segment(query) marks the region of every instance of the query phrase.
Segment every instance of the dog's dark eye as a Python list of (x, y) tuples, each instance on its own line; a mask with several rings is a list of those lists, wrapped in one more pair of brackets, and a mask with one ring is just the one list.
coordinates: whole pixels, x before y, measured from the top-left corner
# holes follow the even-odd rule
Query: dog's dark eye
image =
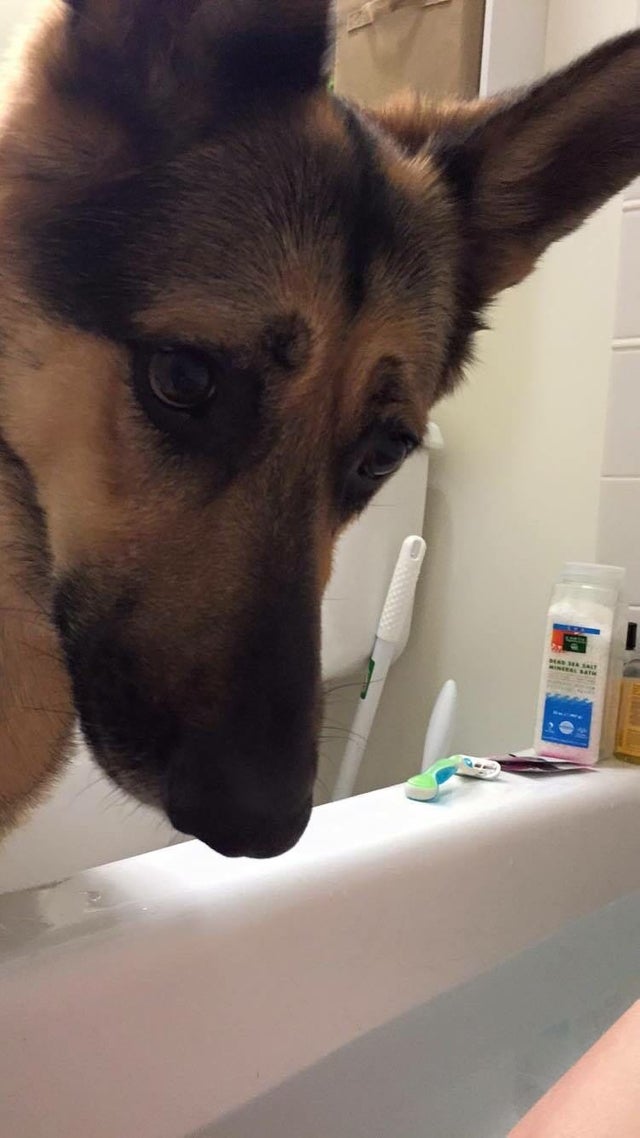
[(347, 458), (348, 463), (346, 477), (340, 486), (340, 513), (344, 519), (362, 510), (388, 477), (396, 472), (410, 453), (419, 445), (419, 440), (399, 424), (382, 422), (375, 425)]
[(177, 348), (157, 350), (151, 357), (149, 364), (148, 378), (150, 387), (157, 399), (167, 406), (173, 409), (192, 412), (200, 409), (211, 400), (215, 393), (216, 387), (213, 362), (203, 354), (192, 349)]
[(415, 447), (415, 440), (406, 434), (397, 431), (393, 431), (374, 440), (370, 448), (365, 454), (357, 470), (358, 477), (366, 482), (375, 482), (389, 476), (398, 470), (408, 455)]

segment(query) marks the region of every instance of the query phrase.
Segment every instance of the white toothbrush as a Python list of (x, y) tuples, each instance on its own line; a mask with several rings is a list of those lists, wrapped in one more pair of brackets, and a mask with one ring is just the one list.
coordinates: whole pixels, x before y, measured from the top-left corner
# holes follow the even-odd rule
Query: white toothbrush
[(353, 792), (390, 665), (402, 650), (408, 636), (417, 583), (426, 552), (426, 544), (420, 536), (410, 536), (403, 542), (380, 619), (364, 685), (333, 795), (334, 802), (349, 797)]

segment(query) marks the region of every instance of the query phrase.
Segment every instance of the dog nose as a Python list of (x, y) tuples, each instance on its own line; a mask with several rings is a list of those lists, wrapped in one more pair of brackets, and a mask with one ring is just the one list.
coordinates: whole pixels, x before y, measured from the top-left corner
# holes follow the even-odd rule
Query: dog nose
[(315, 745), (271, 748), (258, 741), (250, 748), (239, 750), (229, 737), (221, 738), (217, 733), (196, 728), (187, 728), (170, 762), (166, 811), (173, 826), (179, 831), (202, 841), (215, 851), (229, 857), (269, 858), (283, 853), (294, 846), (306, 828), (312, 810), (312, 796), (316, 765)]
[(289, 816), (255, 814), (242, 809), (241, 805), (219, 804), (218, 808), (210, 808), (202, 803), (184, 803), (169, 807), (168, 814), (172, 825), (182, 833), (200, 840), (216, 852), (228, 858), (246, 857), (256, 859), (265, 859), (279, 856), (295, 846), (306, 828), (311, 814), (312, 800), (310, 796), (297, 814)]

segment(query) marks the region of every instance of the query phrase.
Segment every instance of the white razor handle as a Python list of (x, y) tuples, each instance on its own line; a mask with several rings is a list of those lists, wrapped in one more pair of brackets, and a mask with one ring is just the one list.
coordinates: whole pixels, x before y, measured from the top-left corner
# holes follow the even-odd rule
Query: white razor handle
[(377, 639), (393, 644), (399, 643), (406, 631), (407, 613), (411, 612), (417, 584), (426, 551), (426, 542), (420, 536), (410, 536), (404, 542), (401, 549), (377, 630)]
[(461, 755), (459, 757), (460, 761), (457, 770), (458, 774), (466, 777), (484, 780), (494, 780), (500, 776), (502, 767), (498, 761), (487, 758), (482, 758), (471, 756)]

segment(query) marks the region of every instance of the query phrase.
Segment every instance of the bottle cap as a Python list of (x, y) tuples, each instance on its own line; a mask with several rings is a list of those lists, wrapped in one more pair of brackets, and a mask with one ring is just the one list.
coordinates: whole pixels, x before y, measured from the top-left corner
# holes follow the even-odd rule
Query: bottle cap
[(624, 583), (626, 575), (626, 569), (622, 567), (587, 563), (569, 562), (564, 565), (559, 579), (564, 582), (578, 582), (598, 587), (612, 589), (620, 591)]

